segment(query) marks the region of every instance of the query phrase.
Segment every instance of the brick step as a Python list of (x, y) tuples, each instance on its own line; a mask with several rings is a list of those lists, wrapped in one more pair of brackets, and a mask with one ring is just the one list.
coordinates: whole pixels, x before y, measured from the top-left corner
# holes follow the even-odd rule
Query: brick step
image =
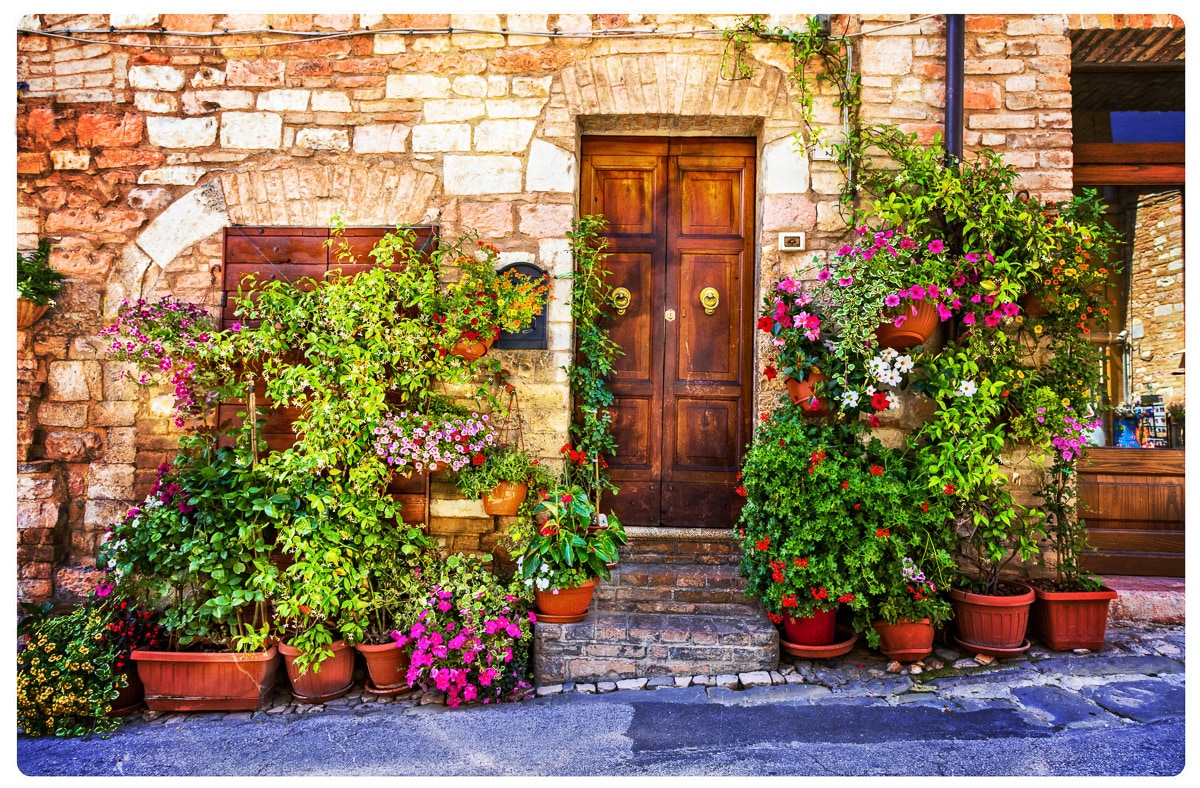
[(633, 563), (724, 565), (738, 565), (742, 552), (731, 531), (723, 529), (698, 529), (655, 527), (630, 527), (626, 529), (630, 541), (620, 549), (622, 561)]
[(613, 569), (611, 579), (598, 585), (592, 601), (597, 609), (624, 612), (723, 614), (722, 608), (730, 605), (749, 606), (753, 603), (743, 595), (745, 583), (736, 565), (629, 563), (624, 559)]
[(777, 631), (761, 611), (731, 605), (725, 611), (726, 615), (710, 615), (616, 612), (593, 609), (584, 621), (572, 624), (536, 624), (534, 631), (534, 669), (537, 686), (544, 686), (568, 682), (590, 682), (660, 676), (714, 675), (777, 669), (779, 655)]

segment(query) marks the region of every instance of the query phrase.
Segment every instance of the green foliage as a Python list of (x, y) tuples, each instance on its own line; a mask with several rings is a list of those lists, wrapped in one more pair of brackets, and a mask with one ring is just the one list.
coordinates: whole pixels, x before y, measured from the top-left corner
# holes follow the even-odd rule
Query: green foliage
[(516, 544), (520, 577), (541, 589), (574, 587), (591, 578), (609, 579), (611, 573), (606, 565), (618, 561), (618, 548), (627, 542), (624, 529), (615, 514), (608, 513), (605, 526), (600, 525), (595, 505), (588, 499), (586, 490), (578, 485), (566, 483), (552, 486), (536, 504), (532, 513), (535, 528)]
[(606, 280), (608, 273), (603, 267), (605, 240), (599, 235), (605, 221), (599, 216), (583, 216), (573, 222), (573, 230), (567, 234), (574, 263), (570, 305), (576, 333), (576, 348), (573, 360), (567, 371), (573, 402), (579, 417), (571, 423), (570, 432), (574, 439), (574, 450), (595, 459), (593, 468), (568, 468), (574, 481), (590, 491), (595, 489), (617, 491), (605, 472), (608, 463), (602, 458), (616, 454), (617, 446), (611, 430), (611, 409), (614, 399), (606, 380), (612, 374), (614, 361), (622, 352), (618, 344), (611, 339), (607, 324), (611, 319), (611, 289)]
[(1056, 556), (1056, 591), (1087, 591), (1100, 590), (1104, 583), (1092, 573), (1081, 570), (1079, 566), (1079, 555), (1089, 550), (1086, 522), (1078, 516), (1078, 478), (1074, 462), (1063, 462), (1059, 461), (1048, 471), (1044, 485), (1038, 494), (1042, 501), (1041, 510), (1045, 515), (1045, 534), (1052, 540)]
[(547, 488), (553, 481), (553, 476), (534, 454), (512, 445), (497, 445), (483, 450), (485, 461), (480, 465), (467, 464), (457, 473), (455, 483), (459, 490), (468, 498), (481, 498), (502, 482), (513, 484), (527, 483), (534, 490)]
[(279, 524), (294, 500), (290, 492), (251, 462), (244, 443), (236, 448), (218, 447), (205, 438), (181, 438), (181, 450), (172, 465), (162, 465), (152, 493), (114, 527), (97, 560), (97, 566), (106, 567), (122, 582), (137, 582), (154, 597), (168, 602), (161, 621), (178, 645), (202, 643), (240, 651), (261, 650), (272, 628), (264, 603), (277, 582), (278, 570), (272, 562), (269, 529)]
[(50, 266), (51, 243), (49, 239), (41, 238), (35, 251), (25, 256), (17, 251), (17, 292), (19, 297), (31, 301), (40, 306), (53, 306), (55, 297), (61, 288), (61, 283), (65, 275)]
[(876, 636), (869, 623), (876, 618), (917, 613), (940, 620), (948, 618), (948, 605), (933, 592), (927, 600), (914, 600), (901, 570), (906, 556), (941, 576), (955, 565), (949, 555), (948, 506), (927, 493), (920, 467), (904, 454), (886, 449), (876, 440), (862, 441), (863, 427), (857, 423), (829, 424), (806, 421), (795, 409), (785, 409), (760, 427), (743, 465), (742, 478), (747, 500), (737, 530), (743, 548), (742, 571), (748, 580), (747, 594), (761, 599), (772, 620), (779, 621), (784, 613), (802, 618), (841, 602), (854, 610), (855, 627), (874, 644)]

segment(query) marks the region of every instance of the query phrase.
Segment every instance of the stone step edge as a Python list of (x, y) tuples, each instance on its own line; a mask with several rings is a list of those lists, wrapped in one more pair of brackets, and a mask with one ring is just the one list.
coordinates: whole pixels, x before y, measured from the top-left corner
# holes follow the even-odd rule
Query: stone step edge
[(630, 542), (635, 540), (656, 541), (683, 541), (692, 542), (735, 541), (735, 535), (732, 529), (723, 529), (678, 527), (628, 526), (625, 530), (626, 535)]

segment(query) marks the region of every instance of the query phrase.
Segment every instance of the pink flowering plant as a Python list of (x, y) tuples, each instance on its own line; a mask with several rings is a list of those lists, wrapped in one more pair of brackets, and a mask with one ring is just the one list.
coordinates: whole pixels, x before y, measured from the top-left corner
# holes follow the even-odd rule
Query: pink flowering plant
[(406, 411), (402, 411), (385, 417), (381, 424), (373, 429), (375, 453), (395, 471), (406, 474), (439, 468), (449, 468), (458, 472), (468, 466), (483, 465), (486, 459), (485, 451), (495, 444), (496, 437), (489, 415), (472, 412), (465, 416), (454, 412), (428, 415)]
[[(114, 323), (98, 332), (103, 340), (112, 340), (106, 347), (106, 356), (111, 360), (132, 363), (137, 384), (147, 386), (168, 383), (174, 388), (173, 422), (181, 428), (189, 418), (206, 416), (218, 400), (228, 397), (232, 392), (230, 385), (235, 378), (225, 343), (214, 319), (204, 307), (167, 296), (156, 302), (123, 300)], [(129, 373), (122, 370), (122, 379)]]
[(446, 703), (454, 708), (465, 702), (493, 703), (519, 699), (530, 689), (530, 650), (535, 614), (528, 610), (529, 597), (520, 581), (504, 582), (491, 573), (480, 555), (453, 554), (427, 571), (427, 594), (416, 600), (411, 625), (391, 633), (399, 648), (412, 649), (407, 683), (427, 690), (436, 689), (446, 693)]

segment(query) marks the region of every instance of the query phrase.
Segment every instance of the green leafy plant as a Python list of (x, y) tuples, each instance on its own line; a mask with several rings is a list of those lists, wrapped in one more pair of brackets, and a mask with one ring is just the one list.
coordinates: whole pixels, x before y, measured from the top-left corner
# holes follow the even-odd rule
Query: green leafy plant
[(1103, 582), (1092, 573), (1080, 570), (1079, 557), (1090, 549), (1085, 521), (1078, 515), (1078, 477), (1073, 460), (1058, 461), (1047, 471), (1044, 484), (1038, 494), (1041, 501), (1040, 510), (1044, 516), (1044, 533), (1051, 541), (1055, 558), (1055, 577), (1054, 581), (1034, 580), (1037, 584), (1054, 591), (1094, 591), (1103, 588)]
[(605, 240), (599, 235), (604, 225), (603, 217), (588, 215), (575, 220), (568, 238), (574, 264), (570, 305), (575, 326), (576, 346), (572, 362), (566, 369), (577, 419), (572, 422), (569, 430), (575, 444), (565, 447), (579, 456), (594, 458), (592, 468), (577, 460), (574, 467), (567, 465), (573, 480), (590, 491), (596, 489), (617, 492), (617, 487), (608, 479), (606, 456), (613, 456), (618, 448), (612, 432), (611, 407), (615, 401), (606, 381), (612, 373), (615, 360), (622, 352), (618, 344), (611, 339), (608, 323), (611, 319), (611, 289), (606, 280), (608, 273), (603, 266)]
[(456, 486), (468, 498), (479, 498), (491, 491), (502, 482), (513, 484), (527, 484), (533, 489), (545, 489), (553, 483), (554, 477), (535, 455), (516, 446), (506, 444), (485, 448), (481, 453), (485, 459), (478, 465), (465, 465), (456, 475)]
[(541, 590), (578, 587), (581, 583), (594, 578), (607, 580), (610, 576), (609, 564), (617, 562), (619, 547), (627, 542), (624, 529), (615, 514), (609, 513), (601, 524), (596, 507), (581, 486), (563, 482), (546, 489), (532, 510), (533, 528), (517, 541), (518, 569), (520, 578)]
[(19, 298), (23, 298), (40, 306), (53, 306), (55, 297), (60, 290), (64, 275), (50, 265), (51, 244), (49, 239), (41, 238), (35, 251), (27, 255), (17, 252), (17, 293)]
[(97, 565), (108, 569), (121, 583), (134, 582), (167, 606), (161, 618), (173, 646), (230, 649), (241, 651), (261, 650), (273, 630), (266, 606), (268, 592), (275, 586), (278, 570), (271, 560), (270, 529), (276, 527), (294, 501), (291, 494), (251, 461), (245, 441), (234, 447), (216, 446), (213, 439), (202, 437), (184, 437), (174, 463), (161, 465), (151, 494), (112, 528), (98, 556)]

